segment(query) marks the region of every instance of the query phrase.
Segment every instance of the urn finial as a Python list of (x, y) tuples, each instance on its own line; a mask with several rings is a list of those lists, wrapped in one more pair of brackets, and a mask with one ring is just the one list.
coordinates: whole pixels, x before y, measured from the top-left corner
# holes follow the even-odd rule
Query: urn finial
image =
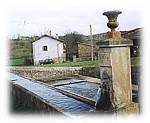
[(107, 16), (107, 17), (109, 21), (107, 24), (107, 26), (112, 30), (110, 31), (115, 31), (115, 28), (117, 28), (119, 24), (117, 21), (117, 19), (118, 15), (122, 13), (121, 11), (106, 11), (108, 12), (104, 12), (103, 15)]
[(117, 21), (117, 19), (118, 15), (122, 13), (121, 11), (115, 11), (117, 10), (113, 11), (108, 11), (103, 13), (103, 15), (107, 16), (108, 20), (107, 26), (111, 29), (111, 31), (109, 37), (115, 39), (121, 38), (121, 33), (117, 31), (115, 31), (115, 28), (117, 28), (119, 24)]

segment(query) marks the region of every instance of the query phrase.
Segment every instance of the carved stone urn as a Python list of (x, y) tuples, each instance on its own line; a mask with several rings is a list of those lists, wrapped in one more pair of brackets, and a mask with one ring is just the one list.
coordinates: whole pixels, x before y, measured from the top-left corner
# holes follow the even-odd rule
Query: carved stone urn
[(111, 29), (111, 33), (109, 34), (109, 38), (117, 39), (122, 37), (121, 36), (120, 32), (115, 31), (116, 27), (117, 28), (119, 24), (117, 21), (117, 19), (118, 15), (122, 13), (121, 11), (106, 11), (108, 12), (104, 12), (103, 15), (107, 16), (108, 20), (109, 20), (107, 24), (107, 26)]
[(115, 31), (115, 28), (117, 28), (119, 24), (117, 21), (117, 19), (118, 15), (122, 13), (121, 11), (106, 11), (108, 12), (104, 12), (103, 15), (107, 16), (107, 17), (109, 21), (107, 24), (107, 26), (112, 30), (110, 31)]

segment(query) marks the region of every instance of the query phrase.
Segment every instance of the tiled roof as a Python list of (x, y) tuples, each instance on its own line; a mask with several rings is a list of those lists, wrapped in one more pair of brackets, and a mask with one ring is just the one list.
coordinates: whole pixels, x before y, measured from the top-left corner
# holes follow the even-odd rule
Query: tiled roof
[(63, 43), (63, 41), (59, 39), (53, 37), (45, 34), (46, 35), (42, 35), (42, 36), (37, 38), (32, 41), (32, 43), (35, 42), (40, 39), (44, 37), (47, 37), (58, 41)]

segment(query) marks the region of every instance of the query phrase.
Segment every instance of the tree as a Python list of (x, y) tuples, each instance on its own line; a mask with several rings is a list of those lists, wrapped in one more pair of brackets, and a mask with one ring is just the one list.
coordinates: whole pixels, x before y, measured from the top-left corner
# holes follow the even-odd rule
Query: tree
[(78, 59), (78, 43), (82, 41), (82, 35), (75, 31), (74, 32), (68, 33), (64, 36), (64, 40), (63, 38), (65, 45), (66, 43), (66, 58), (67, 60), (71, 60), (72, 62), (73, 58), (73, 57), (75, 54)]

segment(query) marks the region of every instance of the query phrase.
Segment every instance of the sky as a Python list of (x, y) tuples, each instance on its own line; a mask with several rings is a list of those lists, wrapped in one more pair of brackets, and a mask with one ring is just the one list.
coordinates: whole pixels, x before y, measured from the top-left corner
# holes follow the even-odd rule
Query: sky
[(110, 8), (108, 4), (104, 5), (97, 1), (93, 2), (89, 1), (84, 1), (82, 2), (77, 0), (76, 2), (72, 0), (68, 1), (69, 0), (63, 0), (63, 2), (61, 2), (57, 0), (54, 1), (56, 2), (42, 2), (38, 4), (25, 2), (25, 3), (19, 5), (19, 6), (15, 4), (11, 6), (8, 12), (7, 17), (7, 33), (8, 37), (16, 37), (18, 34), (23, 36), (28, 35), (28, 36), (39, 35), (47, 33), (51, 30), (52, 35), (64, 35), (69, 32), (76, 31), (80, 33), (85, 35), (89, 35), (90, 31), (90, 23), (92, 26), (92, 33), (95, 34), (104, 32), (109, 31), (107, 24), (108, 21), (106, 17), (102, 15), (103, 12), (113, 10), (118, 10), (122, 11), (122, 13), (118, 18), (119, 25), (118, 30), (130, 30), (139, 27), (143, 27), (142, 23), (141, 22), (141, 14), (139, 10), (140, 9), (136, 9), (132, 8), (132, 9), (124, 7), (125, 8), (119, 7)]

